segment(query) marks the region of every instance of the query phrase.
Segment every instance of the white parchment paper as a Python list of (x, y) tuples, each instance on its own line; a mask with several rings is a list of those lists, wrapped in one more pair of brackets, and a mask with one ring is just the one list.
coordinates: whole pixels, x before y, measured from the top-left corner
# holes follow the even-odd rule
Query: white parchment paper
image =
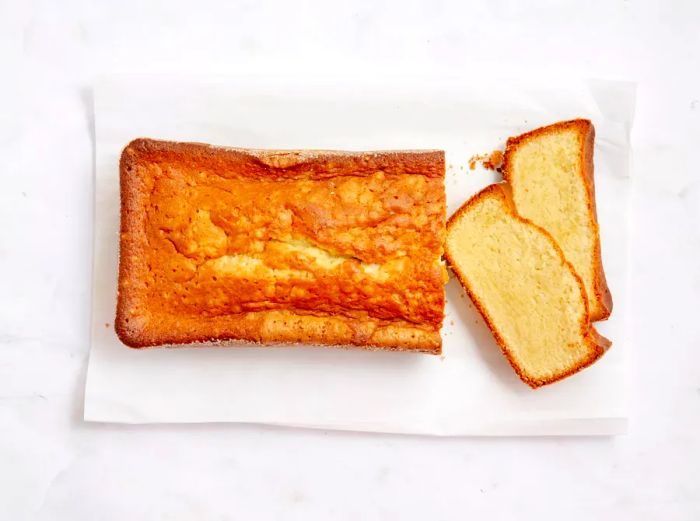
[[(292, 80), (275, 77), (256, 78), (113, 76), (99, 79), (95, 87), (96, 155), (94, 280), (92, 340), (83, 414), (87, 421), (138, 423), (175, 422), (250, 422), (318, 428), (442, 435), (493, 435), (618, 434), (626, 429), (625, 309), (630, 145), (629, 137), (634, 111), (634, 84), (603, 81), (562, 82), (540, 85), (519, 81), (468, 81), (455, 78), (434, 83), (412, 78), (364, 82), (336, 79)], [(118, 161), (121, 150), (135, 136), (260, 148), (317, 148), (359, 150), (415, 148), (446, 149), (448, 215), (475, 192), (498, 177), (480, 168), (471, 172), (466, 164), (471, 155), (503, 147), (506, 138), (538, 126), (573, 117), (592, 118), (597, 130), (595, 157), (597, 199), (605, 268), (615, 303), (612, 318), (598, 328), (614, 342), (610, 351), (592, 367), (562, 382), (534, 391), (519, 381), (498, 349), (488, 330), (455, 279), (448, 282), (443, 357), (406, 353), (369, 352), (311, 347), (279, 348), (192, 348), (133, 350), (121, 345), (114, 332), (118, 254), (119, 200)]]

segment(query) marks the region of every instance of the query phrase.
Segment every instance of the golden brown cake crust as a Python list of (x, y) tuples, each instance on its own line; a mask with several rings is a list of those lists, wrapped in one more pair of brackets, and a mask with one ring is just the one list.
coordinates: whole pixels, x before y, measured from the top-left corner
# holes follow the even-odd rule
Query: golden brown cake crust
[(504, 181), (511, 182), (510, 176), (512, 157), (518, 146), (536, 138), (540, 136), (568, 129), (575, 129), (583, 139), (580, 163), (582, 167), (580, 173), (587, 191), (587, 201), (590, 227), (594, 230), (596, 238), (592, 260), (593, 264), (595, 301), (598, 305), (598, 309), (591, 310), (591, 321), (605, 320), (611, 315), (613, 305), (611, 293), (608, 286), (603, 267), (602, 260), (595, 197), (594, 172), (593, 159), (595, 135), (595, 128), (589, 119), (576, 119), (560, 122), (539, 128), (515, 137), (510, 137), (507, 141), (502, 170)]
[(130, 347), (240, 341), (262, 343), (314, 343), (439, 353), (441, 349), (440, 328), (443, 320), (445, 270), (440, 261), (445, 228), (444, 153), (440, 151), (365, 152), (245, 150), (137, 138), (124, 149), (120, 162), (121, 214), (119, 290), (115, 328), (121, 340)]
[(511, 366), (518, 375), (521, 380), (534, 389), (563, 379), (576, 373), (592, 364), (602, 356), (611, 345), (610, 341), (598, 333), (591, 324), (588, 314), (588, 303), (585, 290), (584, 283), (571, 264), (565, 258), (563, 252), (549, 232), (517, 214), (506, 183), (497, 183), (488, 186), (464, 203), (447, 221), (448, 234), (453, 223), (457, 222), (462, 214), (466, 212), (483, 198), (493, 196), (503, 199), (513, 217), (538, 229), (547, 237), (565, 265), (567, 265), (577, 282), (582, 295), (582, 301), (586, 308), (586, 314), (580, 324), (581, 332), (590, 351), (590, 356), (568, 370), (546, 379), (535, 379), (526, 374), (511, 355), (503, 337), (496, 327), (492, 318), (483, 302), (478, 298), (472, 289), (467, 275), (459, 269), (458, 260), (451, 258), (449, 251), (445, 251), (445, 257), (449, 266), (483, 318), (487, 326), (491, 331), (499, 347)]

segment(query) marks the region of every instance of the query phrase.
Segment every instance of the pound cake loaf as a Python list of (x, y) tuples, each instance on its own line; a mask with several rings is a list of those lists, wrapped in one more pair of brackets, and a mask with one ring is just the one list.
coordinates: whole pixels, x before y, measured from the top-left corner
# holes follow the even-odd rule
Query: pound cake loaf
[(607, 319), (612, 311), (612, 300), (602, 265), (599, 230), (596, 212), (593, 170), (594, 128), (589, 120), (579, 119), (553, 124), (507, 140), (503, 170), (504, 179), (510, 184), (515, 205), (518, 213), (549, 232), (563, 250), (566, 257), (583, 280), (587, 295), (592, 321)]
[(132, 347), (184, 344), (252, 342), (257, 343), (307, 343), (440, 353), (446, 271), (441, 259), (445, 232), (444, 153), (440, 151), (366, 152), (251, 150), (137, 138), (123, 150), (120, 165), (121, 203), (120, 253), (116, 331), (123, 343)]
[(509, 197), (507, 186), (502, 183), (489, 186), (466, 202), (447, 222), (446, 255), (448, 263), (480, 312), (506, 357), (521, 379), (533, 388), (554, 382), (574, 373), (596, 361), (610, 345), (609, 341), (598, 334), (591, 325), (586, 294), (582, 281), (550, 235), (543, 229), (518, 216)]

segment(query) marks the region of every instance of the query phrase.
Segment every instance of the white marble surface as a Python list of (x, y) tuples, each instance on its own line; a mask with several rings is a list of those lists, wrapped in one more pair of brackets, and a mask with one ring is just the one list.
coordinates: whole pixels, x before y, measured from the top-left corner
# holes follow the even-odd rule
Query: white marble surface
[[(67, 1), (0, 4), (0, 54), (4, 81), (0, 82), (0, 171), (4, 181), (0, 196), (0, 520), (379, 519), (463, 519), (478, 515), (492, 519), (635, 519), (694, 520), (700, 517), (700, 180), (695, 156), (700, 136), (700, 4), (693, 1), (657, 2), (538, 2), (539, 8), (509, 1), (472, 3), (424, 2), (353, 2), (342, 8), (327, 2), (297, 2), (264, 6), (259, 2), (162, 2), (146, 7), (137, 2), (96, 3)], [(252, 73), (279, 70), (301, 74), (317, 70), (373, 74), (415, 70), (439, 73), (469, 70), (480, 76), (505, 68), (525, 74), (531, 66), (576, 75), (639, 80), (638, 109), (634, 133), (634, 226), (630, 272), (631, 419), (629, 434), (618, 438), (506, 439), (404, 437), (228, 425), (130, 427), (86, 424), (80, 420), (89, 331), (93, 167), (89, 86), (97, 72), (127, 71)]]

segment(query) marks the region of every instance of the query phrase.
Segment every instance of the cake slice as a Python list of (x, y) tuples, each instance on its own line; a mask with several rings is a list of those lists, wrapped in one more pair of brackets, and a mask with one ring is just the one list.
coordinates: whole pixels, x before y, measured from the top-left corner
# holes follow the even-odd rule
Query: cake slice
[(612, 309), (612, 301), (602, 266), (599, 231), (596, 213), (593, 170), (594, 127), (589, 120), (579, 119), (558, 123), (537, 129), (507, 141), (503, 170), (504, 178), (511, 186), (513, 200), (518, 213), (549, 232), (561, 247), (567, 260), (571, 263), (584, 282), (592, 321), (607, 319)]
[(609, 341), (598, 334), (591, 325), (585, 289), (581, 280), (547, 231), (517, 215), (504, 183), (489, 186), (465, 203), (449, 220), (447, 225), (446, 254), (447, 261), (487, 323), (503, 352), (521, 379), (534, 388), (557, 381), (588, 366), (598, 359), (610, 345)]

